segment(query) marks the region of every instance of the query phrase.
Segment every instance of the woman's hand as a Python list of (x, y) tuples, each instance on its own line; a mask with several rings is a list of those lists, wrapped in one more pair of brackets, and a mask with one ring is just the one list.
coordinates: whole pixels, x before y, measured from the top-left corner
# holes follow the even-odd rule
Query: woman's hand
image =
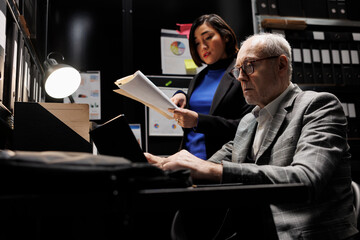
[(212, 163), (201, 159), (193, 155), (186, 150), (182, 150), (175, 154), (165, 158), (156, 156), (149, 153), (144, 153), (146, 158), (147, 158), (148, 162), (164, 170), (191, 169), (191, 176), (195, 179), (214, 180), (219, 182), (221, 181), (222, 173), (223, 169), (221, 164)]
[(180, 108), (178, 109), (168, 109), (169, 111), (170, 112), (174, 114), (174, 118), (178, 123), (181, 127), (186, 128), (192, 128), (197, 126), (198, 120), (198, 113), (187, 109)]
[(171, 99), (171, 100), (174, 104), (180, 108), (184, 108), (186, 105), (186, 96), (182, 93), (178, 93), (174, 95)]

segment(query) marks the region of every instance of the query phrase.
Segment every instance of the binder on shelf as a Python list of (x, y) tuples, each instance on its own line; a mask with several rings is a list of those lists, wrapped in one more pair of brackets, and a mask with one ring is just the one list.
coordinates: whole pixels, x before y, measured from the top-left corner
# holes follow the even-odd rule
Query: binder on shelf
[(351, 57), (350, 53), (349, 46), (347, 43), (343, 42), (341, 43), (339, 43), (340, 53), (341, 60), (342, 64), (343, 80), (345, 85), (352, 85), (355, 83), (352, 66), (351, 63)]
[(36, 101), (35, 94), (37, 78), (37, 72), (38, 70), (36, 64), (35, 65), (32, 61), (31, 70), (31, 75), (30, 73), (31, 78), (30, 93), (30, 101)]
[(344, 0), (337, 0), (338, 17), (338, 18), (343, 19), (347, 19), (346, 1)]
[(0, 101), (3, 101), (4, 81), (4, 69), (5, 59), (6, 53), (5, 55), (6, 41), (6, 8), (6, 1), (0, 1)]
[(268, 1), (269, 0), (257, 0), (256, 3), (257, 10), (258, 14), (263, 15), (267, 15), (269, 14)]
[(359, 124), (357, 116), (357, 112), (356, 110), (358, 106), (357, 106), (356, 102), (350, 102), (350, 100), (347, 104), (348, 112), (348, 119), (347, 117), (348, 123), (349, 133), (348, 137), (352, 138), (356, 138), (360, 137)]
[(346, 1), (344, 0), (328, 0), (327, 2), (329, 18), (338, 19), (347, 19), (347, 10)]
[(314, 79), (314, 73), (313, 66), (312, 62), (313, 62), (311, 54), (310, 44), (307, 42), (302, 42), (301, 45), (303, 60), (303, 67), (304, 79), (304, 83), (311, 84), (315, 82)]
[(324, 82), (323, 75), (322, 62), (321, 57), (319, 44), (317, 41), (313, 41), (311, 44), (311, 53), (312, 59), (314, 75), (314, 83), (319, 84), (325, 83)]
[(344, 84), (342, 71), (341, 59), (340, 54), (339, 47), (338, 43), (333, 43), (335, 42), (331, 43), (331, 55), (333, 68), (334, 74), (334, 83), (337, 84)]
[(337, 0), (328, 0), (327, 3), (328, 8), (328, 12), (329, 18), (336, 19), (334, 18), (338, 18), (338, 7)]
[(353, 72), (353, 81), (355, 85), (360, 85), (360, 62), (358, 45), (354, 42), (351, 42), (350, 45), (350, 50), (351, 64)]
[(277, 0), (268, 0), (268, 14), (271, 15), (278, 15), (278, 9)]
[(18, 46), (18, 29), (16, 23), (12, 22), (13, 23), (8, 23), (6, 43), (6, 54), (5, 69), (4, 95), (3, 93), (4, 98), (3, 101), (5, 106), (12, 112), (14, 108), (15, 97), (16, 93), (16, 86), (17, 68)]
[(23, 75), (24, 77), (23, 82), (22, 97), (22, 101), (24, 102), (28, 102), (29, 100), (29, 85), (30, 75), (29, 71), (30, 63), (30, 55), (28, 50), (25, 46), (24, 51), (24, 71)]
[(303, 17), (304, 15), (303, 11), (302, 0), (291, 0), (293, 1), (285, 0), (278, 0), (278, 11), (280, 16), (290, 16)]
[(16, 101), (21, 102), (23, 94), (22, 93), (23, 89), (24, 73), (24, 50), (25, 48), (23, 35), (20, 32), (18, 35), (19, 39), (18, 41), (19, 43), (18, 50), (18, 54), (17, 61), (18, 59), (17, 66), (17, 71), (16, 90)]
[(321, 57), (323, 65), (323, 75), (324, 83), (327, 84), (334, 84), (334, 77), (332, 67), (332, 62), (331, 57), (329, 44), (327, 42), (323, 42), (321, 43), (320, 44), (320, 49)]
[(317, 1), (311, 0), (304, 0), (302, 1), (304, 12), (305, 17), (312, 18), (328, 18), (328, 10), (326, 6), (327, 6), (327, 0), (315, 0)]
[(360, 1), (358, 0), (346, 0), (345, 3), (346, 10), (347, 14), (347, 18), (351, 20), (360, 20), (360, 16), (359, 12), (360, 6)]
[(303, 61), (301, 46), (301, 42), (305, 41), (306, 40), (306, 36), (303, 31), (291, 30), (286, 30), (285, 33), (285, 37), (288, 41), (292, 47), (292, 57), (293, 55), (292, 61), (293, 67), (293, 71), (292, 82), (300, 84), (304, 83)]
[[(349, 58), (349, 54), (347, 44), (345, 44), (343, 51), (340, 47), (341, 43), (348, 43), (351, 38), (351, 34), (348, 32), (326, 32), (325, 34), (327, 39), (331, 42), (330, 47), (331, 45), (331, 51), (332, 55), (334, 72), (335, 82), (337, 84), (343, 84), (345, 83), (345, 79), (344, 70), (346, 69), (347, 75), (350, 79), (348, 80), (351, 82), (352, 73), (351, 75), (346, 66), (350, 64)], [(346, 61), (345, 65), (345, 69), (344, 68), (342, 60)]]
[(295, 46), (292, 50), (293, 50), (293, 82), (296, 83), (300, 84), (304, 83), (304, 78), (302, 57), (300, 45), (299, 47)]
[(5, 73), (4, 71), (5, 55), (5, 50), (1, 45), (0, 47), (0, 101), (3, 101), (4, 95), (4, 77)]

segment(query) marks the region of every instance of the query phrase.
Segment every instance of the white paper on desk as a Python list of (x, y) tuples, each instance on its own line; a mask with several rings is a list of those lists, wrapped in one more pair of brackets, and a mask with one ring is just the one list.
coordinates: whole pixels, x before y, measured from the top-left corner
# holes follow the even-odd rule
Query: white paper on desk
[(169, 107), (173, 109), (178, 108), (170, 99), (168, 96), (167, 96), (153, 83), (140, 71), (136, 71), (135, 74), (119, 79), (114, 83), (120, 88), (114, 91), (122, 95), (126, 96), (144, 104), (145, 105), (153, 109), (169, 119), (173, 119), (173, 114), (168, 111)]

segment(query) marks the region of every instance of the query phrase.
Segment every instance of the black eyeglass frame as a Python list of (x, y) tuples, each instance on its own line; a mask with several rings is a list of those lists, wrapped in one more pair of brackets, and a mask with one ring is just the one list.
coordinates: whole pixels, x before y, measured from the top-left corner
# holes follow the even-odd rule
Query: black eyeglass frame
[[(240, 69), (248, 76), (254, 73), (254, 68), (253, 63), (256, 62), (264, 60), (276, 58), (280, 56), (280, 55), (276, 56), (272, 56), (259, 59), (249, 61), (245, 61), (244, 64), (239, 67), (234, 67), (231, 71), (232, 76), (237, 79), (239, 78), (240, 74)], [(248, 71), (244, 68), (246, 67), (251, 69), (251, 71)]]

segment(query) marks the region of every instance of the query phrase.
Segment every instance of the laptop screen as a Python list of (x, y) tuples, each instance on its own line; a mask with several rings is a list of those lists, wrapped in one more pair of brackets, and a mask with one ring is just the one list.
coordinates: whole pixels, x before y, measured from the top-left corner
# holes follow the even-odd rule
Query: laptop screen
[(103, 124), (99, 125), (94, 129), (90, 131), (90, 136), (97, 148), (99, 154), (104, 155), (116, 156), (123, 157), (133, 162), (147, 162), (142, 150), (127, 121), (124, 115), (122, 114), (108, 121)]

